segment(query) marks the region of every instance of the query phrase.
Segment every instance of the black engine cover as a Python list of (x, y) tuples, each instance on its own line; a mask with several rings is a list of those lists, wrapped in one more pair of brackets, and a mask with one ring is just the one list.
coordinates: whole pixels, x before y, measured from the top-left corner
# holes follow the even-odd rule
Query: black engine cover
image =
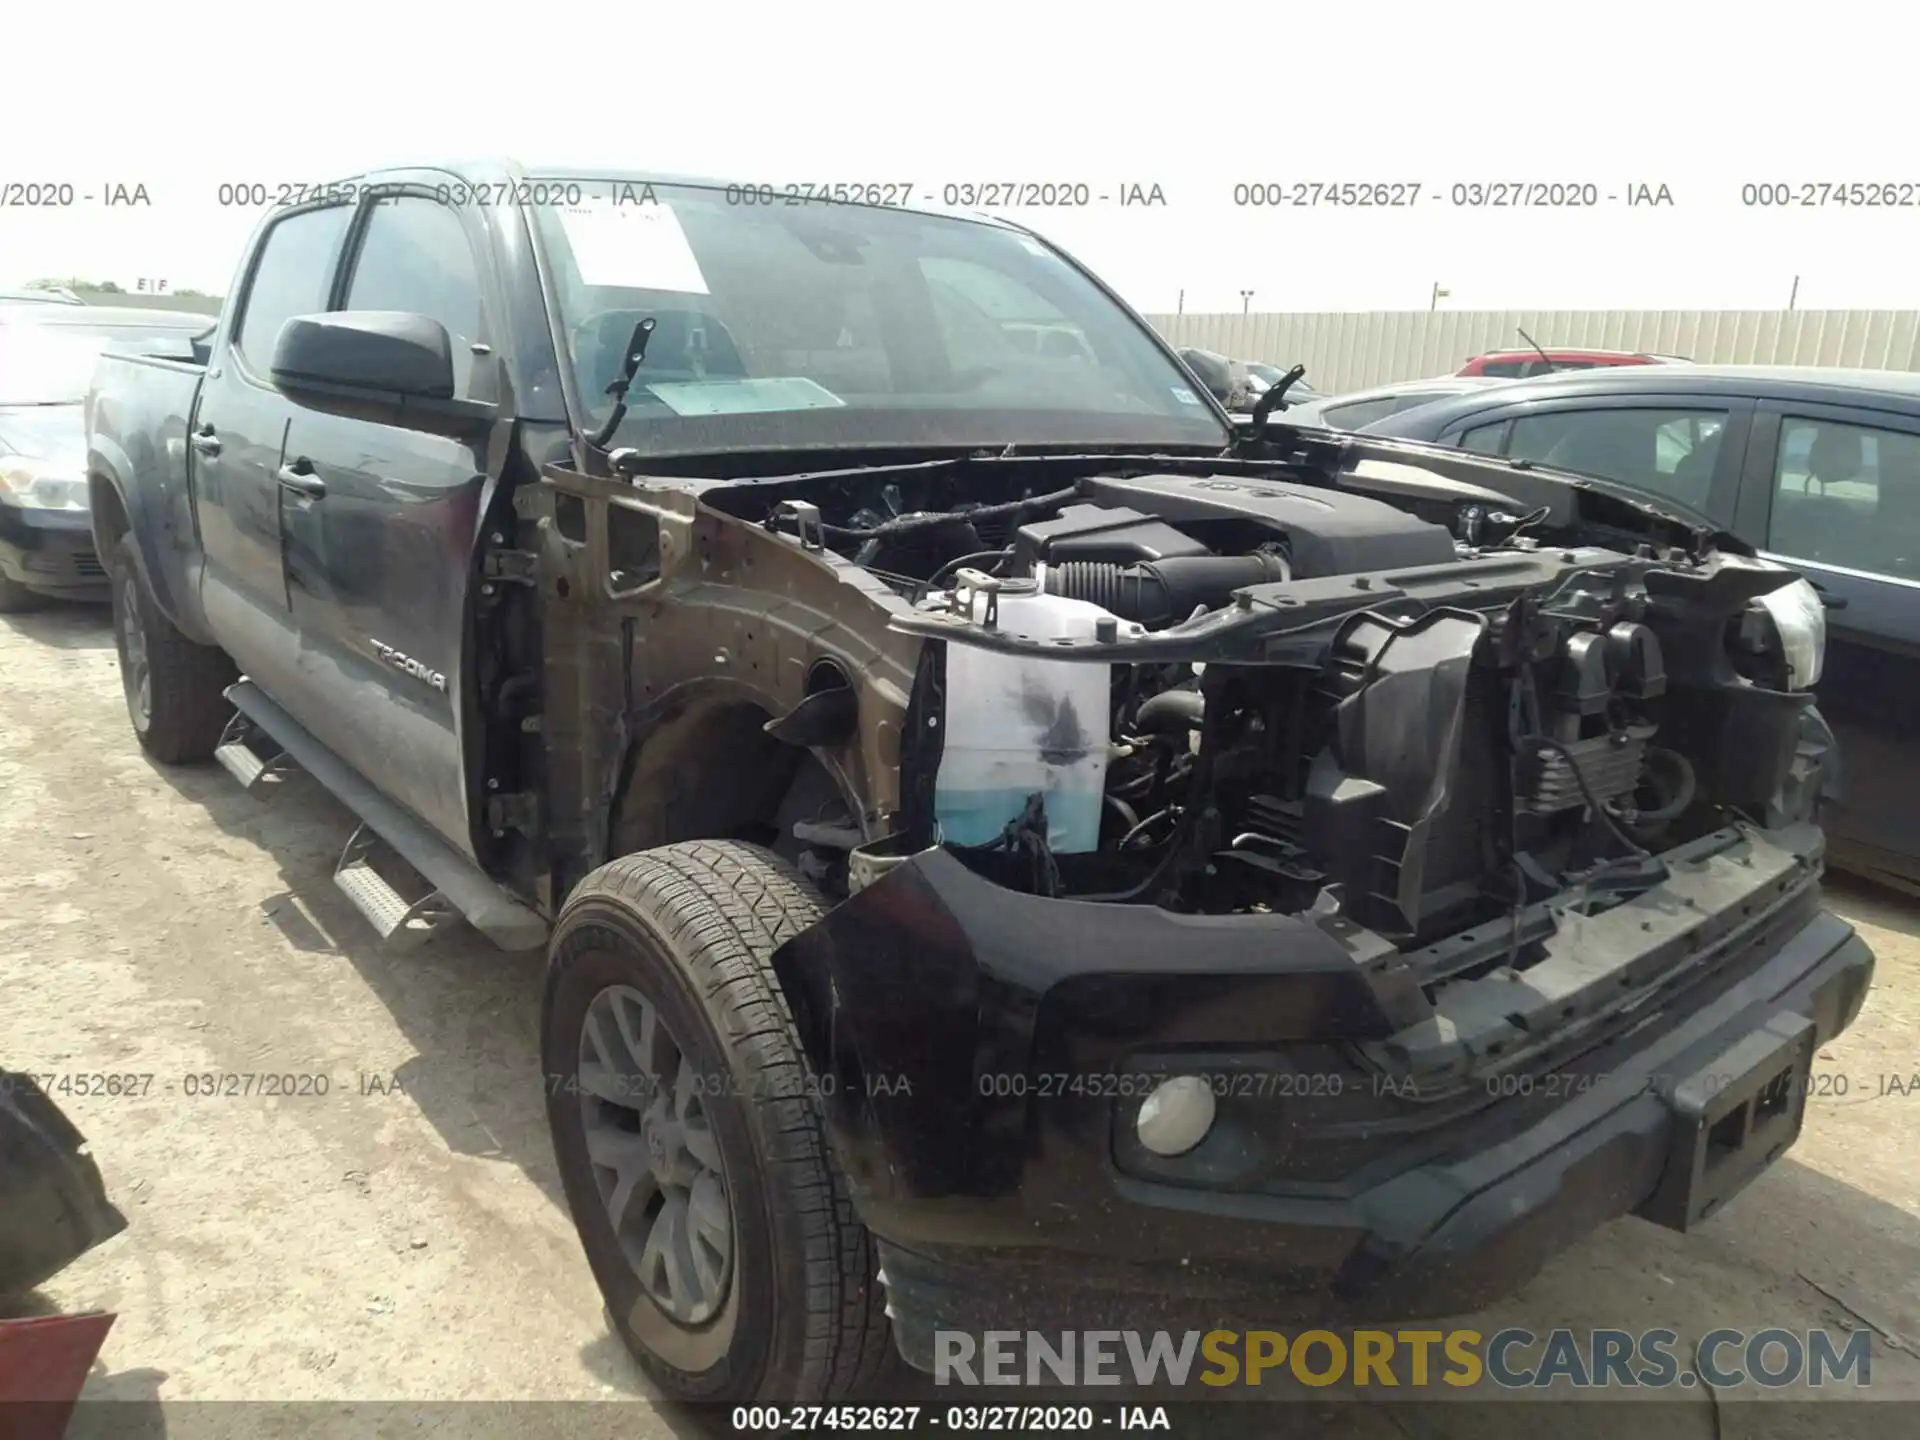
[(1207, 546), (1160, 520), (1130, 508), (1083, 504), (1065, 506), (1056, 518), (1030, 523), (1019, 528), (1016, 537), (1016, 573), (1031, 573), (1037, 561), (1052, 565), (1079, 562), (1125, 565), (1157, 561), (1176, 556), (1203, 556), (1212, 553)]
[(1101, 476), (1082, 481), (1082, 493), (1099, 503), (1131, 507), (1192, 531), (1222, 554), (1253, 549), (1261, 536), (1214, 539), (1209, 529), (1258, 530), (1270, 539), (1285, 538), (1294, 576), (1304, 578), (1446, 563), (1458, 558), (1453, 538), (1446, 528), (1420, 519), (1386, 502), (1333, 489), (1220, 475), (1198, 478), (1176, 475), (1151, 475), (1130, 478)]

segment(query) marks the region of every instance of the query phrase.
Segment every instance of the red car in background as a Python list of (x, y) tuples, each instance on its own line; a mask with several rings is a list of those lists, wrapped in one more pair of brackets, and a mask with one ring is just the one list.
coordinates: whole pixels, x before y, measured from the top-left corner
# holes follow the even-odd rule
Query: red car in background
[(1550, 372), (1633, 365), (1691, 363), (1687, 357), (1651, 353), (1587, 349), (1519, 348), (1489, 352), (1469, 360), (1456, 374), (1462, 376), (1482, 376), (1504, 378), (1525, 378)]

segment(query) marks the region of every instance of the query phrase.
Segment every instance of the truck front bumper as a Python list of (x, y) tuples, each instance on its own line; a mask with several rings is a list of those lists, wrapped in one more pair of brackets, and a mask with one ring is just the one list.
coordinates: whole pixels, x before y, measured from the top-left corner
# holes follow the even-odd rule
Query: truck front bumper
[(0, 503), (0, 575), (35, 592), (67, 599), (101, 601), (110, 598), (106, 573), (94, 550), (90, 514), (84, 510), (53, 510)]
[[(1818, 831), (1796, 826), (1784, 846), (1756, 831), (1713, 861), (1723, 871), (1756, 876), (1749, 898), (1660, 943), (1679, 953), (1582, 953), (1578, 938), (1559, 955), (1623, 998), (1605, 1013), (1582, 1011), (1588, 1042), (1544, 1066), (1467, 1068), (1448, 1095), (1412, 1097), (1414, 1080), (1375, 1063), (1408, 1028), (1381, 977), (1318, 925), (1289, 916), (1186, 916), (1144, 907), (1040, 899), (996, 887), (941, 850), (901, 863), (786, 946), (775, 959), (811, 1053), (833, 1137), (861, 1216), (877, 1239), (898, 1344), (910, 1364), (932, 1369), (936, 1331), (1241, 1328), (1307, 1319), (1406, 1320), (1468, 1311), (1518, 1287), (1549, 1258), (1607, 1221), (1633, 1213), (1684, 1230), (1713, 1213), (1798, 1136), (1813, 1049), (1853, 1022), (1870, 983), (1874, 957), (1850, 927), (1818, 907)], [(1149, 1154), (1134, 1125), (1143, 1099), (1160, 1080), (1182, 1073), (1206, 1078), (1218, 1110), (1205, 1140), (1179, 1157)], [(1678, 880), (1618, 908), (1652, 916), (1680, 908)], [(1532, 997), (1521, 970), (1515, 1000)]]

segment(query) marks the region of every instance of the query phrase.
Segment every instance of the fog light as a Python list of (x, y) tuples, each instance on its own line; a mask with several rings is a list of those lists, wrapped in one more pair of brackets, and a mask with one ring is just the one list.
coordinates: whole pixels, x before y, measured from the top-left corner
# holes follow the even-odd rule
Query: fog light
[(1141, 1144), (1148, 1150), (1161, 1157), (1174, 1157), (1191, 1150), (1203, 1140), (1216, 1117), (1216, 1104), (1212, 1089), (1203, 1078), (1192, 1076), (1178, 1076), (1161, 1083), (1148, 1096), (1137, 1113), (1136, 1128)]

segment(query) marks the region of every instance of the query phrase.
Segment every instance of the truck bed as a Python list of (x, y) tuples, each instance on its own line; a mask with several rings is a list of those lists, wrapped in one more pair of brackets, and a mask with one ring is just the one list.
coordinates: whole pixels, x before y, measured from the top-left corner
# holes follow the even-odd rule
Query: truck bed
[[(190, 496), (193, 452), (187, 434), (207, 366), (204, 361), (150, 353), (106, 352), (98, 358), (86, 404), (86, 440), (96, 544), (102, 563), (111, 566), (115, 533), (113, 509), (123, 503), (129, 510), (127, 531), (137, 538), (157, 601), (187, 635), (204, 642), (209, 638), (199, 617), (182, 607), (194, 590), (184, 570), (184, 549), (159, 543), (159, 536), (197, 534)], [(118, 497), (101, 476), (118, 476)]]

